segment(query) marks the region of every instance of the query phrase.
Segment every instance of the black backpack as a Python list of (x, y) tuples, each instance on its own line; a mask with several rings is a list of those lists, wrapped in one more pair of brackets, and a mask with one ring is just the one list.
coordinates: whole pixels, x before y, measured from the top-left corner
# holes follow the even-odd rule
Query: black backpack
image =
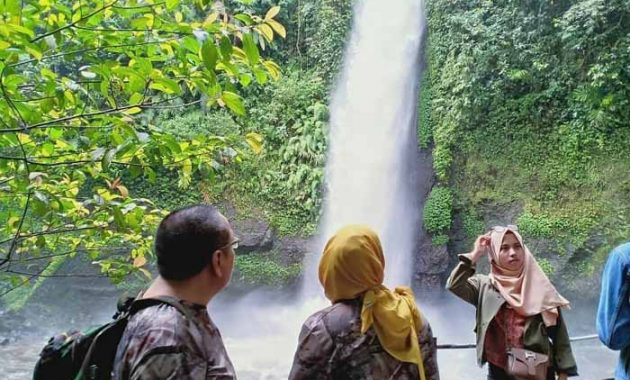
[(130, 317), (138, 311), (148, 307), (160, 304), (170, 305), (191, 320), (192, 315), (176, 298), (168, 297), (155, 297), (157, 298), (137, 299), (129, 298), (121, 299), (118, 303), (118, 311), (113, 317), (113, 321), (81, 332), (74, 331), (51, 337), (47, 344), (42, 350), (34, 369), (33, 380), (107, 380), (111, 378), (117, 348)]

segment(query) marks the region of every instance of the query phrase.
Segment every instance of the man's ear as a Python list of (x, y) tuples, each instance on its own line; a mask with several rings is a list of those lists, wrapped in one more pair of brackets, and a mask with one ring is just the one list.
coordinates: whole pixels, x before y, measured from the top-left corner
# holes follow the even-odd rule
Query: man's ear
[(211, 265), (211, 273), (215, 276), (219, 278), (223, 276), (221, 269), (222, 261), (224, 260), (223, 256), (223, 252), (221, 250), (217, 250), (212, 254)]

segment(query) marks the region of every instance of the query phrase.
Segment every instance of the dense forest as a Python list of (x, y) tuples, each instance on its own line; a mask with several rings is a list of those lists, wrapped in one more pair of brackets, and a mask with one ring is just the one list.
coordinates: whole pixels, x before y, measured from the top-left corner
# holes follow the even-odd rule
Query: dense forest
[[(19, 309), (33, 292), (68, 261), (83, 258), (123, 286), (146, 283), (152, 272), (151, 235), (164, 212), (191, 203), (212, 201), (235, 220), (264, 220), (279, 242), (308, 238), (316, 231), (322, 200), (327, 138), (328, 102), (352, 22), (352, 0), (260, 0), (216, 2), (144, 1), (94, 2), (26, 0), (25, 7), (1, 5), (0, 44), (2, 96), (0, 100), (0, 222), (0, 293), (5, 306)], [(461, 1), (427, 0), (427, 29), (418, 113), (418, 145), (432, 151), (435, 183), (424, 207), (424, 227), (432, 236), (434, 246), (446, 246), (451, 255), (467, 250), (473, 237), (495, 223), (515, 223), (532, 244), (545, 270), (574, 290), (588, 289), (593, 274), (597, 274), (610, 248), (630, 236), (630, 4), (626, 1)], [(300, 260), (288, 259), (275, 244), (263, 251), (237, 255), (235, 281), (241, 284), (283, 286), (300, 276)]]

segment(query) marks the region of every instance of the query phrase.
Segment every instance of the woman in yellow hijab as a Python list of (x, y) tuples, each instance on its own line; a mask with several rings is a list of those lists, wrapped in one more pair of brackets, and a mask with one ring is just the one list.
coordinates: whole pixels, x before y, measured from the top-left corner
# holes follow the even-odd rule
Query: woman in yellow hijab
[(376, 233), (366, 226), (350, 225), (339, 230), (326, 244), (319, 266), (319, 279), (332, 305), (311, 315), (303, 325), (289, 379), (331, 379), (356, 380), (360, 379), (439, 380), (435, 342), (429, 325), (417, 308), (412, 291), (408, 288), (397, 288), (392, 292), (383, 285), (385, 263), (381, 243)]

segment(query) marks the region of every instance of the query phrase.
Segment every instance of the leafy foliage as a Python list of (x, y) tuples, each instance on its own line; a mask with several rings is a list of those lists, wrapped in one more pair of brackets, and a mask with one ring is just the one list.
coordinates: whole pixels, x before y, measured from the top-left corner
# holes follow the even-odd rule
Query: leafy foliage
[(437, 186), (432, 189), (430, 194), (425, 203), (423, 214), (424, 226), (427, 231), (431, 233), (445, 233), (450, 227), (452, 219), (451, 214), (453, 199), (450, 189), (447, 187)]
[(271, 257), (258, 255), (251, 255), (239, 255), (236, 257), (235, 266), (236, 271), (235, 275), (236, 279), (242, 283), (252, 285), (265, 285), (276, 286), (285, 285), (297, 279), (301, 272), (301, 267), (297, 264), (286, 266), (279, 263)]
[(316, 19), (320, 20), (314, 31), (310, 36), (310, 45), (308, 51), (310, 63), (327, 81), (332, 81), (340, 66), (346, 39), (349, 30), (352, 17), (352, 9), (353, 1), (347, 0), (322, 0), (315, 16)]
[(619, 178), (629, 165), (630, 150), (624, 142), (630, 138), (629, 117), (630, 5), (627, 1), (613, 0), (503, 2), (476, 1), (470, 2), (437, 0), (428, 3), (429, 37), (430, 117), (434, 147), (434, 167), (441, 182), (452, 184), (457, 207), (484, 216), (505, 208), (523, 210), (513, 217), (525, 235), (557, 241), (559, 246), (571, 245), (583, 255), (579, 260), (590, 260), (599, 249), (590, 247), (589, 239), (595, 234), (602, 246), (610, 247), (630, 232), (626, 223), (619, 220), (629, 217), (627, 185)]
[(418, 124), (417, 128), (418, 142), (419, 147), (423, 149), (427, 149), (432, 141), (432, 127), (430, 115), (431, 115), (431, 83), (429, 77), (429, 71), (425, 72), (421, 81), (421, 89), (418, 110)]
[(262, 93), (248, 98), (249, 115), (241, 121), (245, 131), (254, 131), (264, 136), (265, 142), (263, 152), (258, 156), (226, 171), (221, 179), (225, 186), (224, 193), (231, 196), (246, 209), (252, 205), (256, 205), (264, 210), (280, 234), (305, 234), (312, 233), (318, 221), (327, 143), (327, 108), (324, 104), (326, 93), (324, 83), (316, 73), (289, 71), (283, 79), (263, 89)]
[[(0, 4), (0, 13), (5, 21), (0, 27), (0, 121), (0, 193), (9, 205), (0, 209), (1, 220), (7, 220), (0, 232), (0, 237), (4, 252), (0, 261), (3, 282), (23, 283), (45, 271), (51, 263), (50, 254), (87, 255), (108, 275), (119, 282), (129, 271), (139, 270), (150, 276), (143, 267), (150, 252), (152, 230), (163, 214), (150, 200), (132, 197), (121, 177), (145, 178), (155, 182), (160, 170), (176, 170), (180, 189), (188, 187), (194, 176), (210, 177), (223, 163), (224, 152), (239, 149), (230, 138), (203, 133), (179, 138), (155, 123), (155, 112), (195, 106), (206, 107), (219, 106), (238, 115), (245, 115), (245, 106), (239, 93), (252, 82), (263, 84), (279, 77), (280, 71), (276, 63), (263, 57), (260, 52), (284, 29), (274, 18), (280, 9), (272, 8), (262, 17), (247, 13), (230, 13), (223, 3), (198, 0), (193, 2), (116, 0), (101, 2), (31, 0)], [(250, 133), (245, 139), (254, 151), (260, 148), (260, 136)], [(39, 259), (20, 264), (25, 270), (8, 269), (11, 264), (27, 258)], [(112, 247), (125, 248), (125, 254), (107, 254)]]

